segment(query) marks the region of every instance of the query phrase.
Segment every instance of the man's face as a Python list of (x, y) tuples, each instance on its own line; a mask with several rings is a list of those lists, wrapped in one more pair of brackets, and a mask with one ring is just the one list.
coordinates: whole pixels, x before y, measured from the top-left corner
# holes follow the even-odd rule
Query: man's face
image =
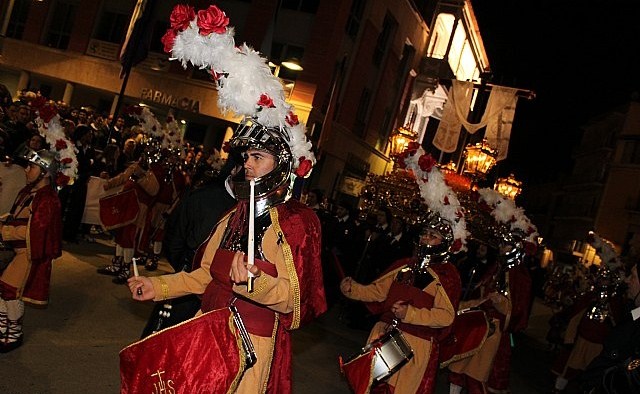
[(25, 124), (29, 121), (29, 117), (30, 113), (28, 108), (26, 107), (20, 107), (17, 114), (17, 121), (21, 123), (25, 123)]
[(122, 129), (125, 123), (124, 119), (122, 117), (118, 117), (117, 121), (116, 119), (115, 127), (119, 128), (117, 129)]
[(420, 236), (420, 241), (419, 241), (421, 245), (427, 245), (434, 246), (438, 245), (442, 243), (443, 239), (442, 235), (434, 230), (428, 229), (424, 231), (423, 231)]
[(313, 192), (309, 192), (307, 195), (306, 204), (309, 206), (314, 206), (318, 203), (316, 194)]
[(481, 243), (478, 247), (476, 254), (476, 255), (478, 258), (482, 258), (486, 256), (488, 252), (488, 249), (486, 245), (482, 244)]
[(87, 113), (83, 111), (79, 111), (78, 114), (78, 123), (85, 124), (87, 120)]
[(634, 266), (631, 270), (631, 272), (625, 280), (628, 286), (627, 291), (627, 297), (635, 302), (635, 306), (640, 306), (640, 297), (637, 296), (640, 292), (640, 281), (637, 270), (637, 266)]
[(37, 165), (33, 164), (29, 164), (25, 169), (26, 179), (27, 184), (31, 184), (37, 180), (41, 173), (41, 168)]
[(385, 212), (381, 211), (378, 211), (376, 214), (376, 221), (378, 225), (383, 225), (387, 224), (387, 218)]
[(390, 225), (390, 230), (393, 235), (397, 235), (401, 233), (403, 230), (403, 222), (398, 218), (394, 217), (391, 222)]
[(30, 138), (28, 145), (30, 149), (37, 151), (41, 149), (42, 149), (42, 140), (40, 136), (35, 135)]
[(124, 151), (128, 154), (130, 154), (134, 152), (136, 143), (135, 142), (134, 140), (127, 140), (125, 143), (124, 147)]
[(248, 180), (259, 178), (274, 170), (276, 165), (275, 156), (262, 150), (252, 149), (248, 149), (244, 156), (245, 179)]

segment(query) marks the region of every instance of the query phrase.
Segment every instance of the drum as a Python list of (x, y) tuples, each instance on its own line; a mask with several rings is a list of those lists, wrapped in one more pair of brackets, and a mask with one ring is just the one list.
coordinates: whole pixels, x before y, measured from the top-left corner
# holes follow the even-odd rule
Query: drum
[(444, 340), (440, 341), (440, 367), (443, 368), (451, 363), (473, 355), (479, 351), (489, 334), (489, 324), (484, 311), (476, 309), (459, 311), (452, 325), (450, 334)]
[(147, 393), (151, 392), (178, 393), (226, 393), (234, 391), (245, 369), (255, 363), (256, 357), (249, 336), (234, 306), (205, 313), (199, 316), (151, 335), (121, 350), (120, 357), (121, 394)]
[(355, 387), (360, 385), (362, 381), (366, 381), (371, 384), (375, 384), (385, 380), (407, 363), (413, 356), (413, 351), (402, 334), (397, 328), (393, 327), (391, 330), (376, 340), (366, 345), (361, 352), (351, 357), (344, 363), (341, 362), (341, 368), (354, 391), (359, 392)]

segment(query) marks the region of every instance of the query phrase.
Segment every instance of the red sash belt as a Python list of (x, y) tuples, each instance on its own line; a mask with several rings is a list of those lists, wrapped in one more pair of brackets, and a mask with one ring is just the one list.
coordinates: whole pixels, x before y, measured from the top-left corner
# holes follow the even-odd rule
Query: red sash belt
[[(201, 309), (204, 312), (227, 307), (231, 299), (236, 296), (232, 291), (232, 282), (230, 281), (229, 274), (233, 257), (236, 253), (223, 249), (218, 249), (215, 254), (210, 270), (212, 278), (203, 295)], [(275, 322), (276, 313), (268, 308), (245, 298), (237, 298), (235, 305), (242, 318), (247, 331), (252, 334), (264, 337), (271, 337), (272, 335)], [(271, 276), (277, 277), (277, 271), (275, 265), (262, 260), (256, 259), (255, 264), (265, 273)]]

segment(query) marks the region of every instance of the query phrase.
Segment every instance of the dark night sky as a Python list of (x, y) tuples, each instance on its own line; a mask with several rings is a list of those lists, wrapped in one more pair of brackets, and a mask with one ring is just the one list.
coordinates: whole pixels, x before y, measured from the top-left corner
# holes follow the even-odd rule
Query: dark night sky
[(478, 20), (493, 74), (493, 83), (509, 86), (535, 90), (538, 97), (532, 101), (519, 99), (512, 135), (509, 157), (499, 168), (499, 172), (516, 171), (516, 176), (527, 181), (540, 182), (554, 179), (559, 172), (571, 170), (571, 150), (580, 139), (578, 128), (590, 118), (628, 101), (632, 92), (640, 90), (640, 0), (593, 0), (585, 1), (477, 0), (472, 2)]

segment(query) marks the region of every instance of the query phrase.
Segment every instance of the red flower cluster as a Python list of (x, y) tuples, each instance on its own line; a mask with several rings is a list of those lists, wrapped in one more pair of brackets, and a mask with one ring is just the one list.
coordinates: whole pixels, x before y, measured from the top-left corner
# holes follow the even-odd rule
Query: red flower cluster
[(177, 32), (176, 31), (172, 29), (168, 29), (161, 39), (161, 43), (163, 44), (163, 51), (166, 53), (171, 53), (174, 45), (177, 34)]
[(41, 119), (46, 123), (49, 123), (50, 120), (58, 114), (58, 110), (56, 106), (55, 105), (51, 103), (52, 104), (47, 104), (43, 106), (38, 109), (38, 114)]
[(299, 158), (299, 164), (296, 170), (295, 169), (295, 174), (299, 177), (305, 177), (310, 171), (312, 167), (312, 162), (304, 157), (305, 156), (303, 156)]
[(257, 103), (260, 107), (269, 108), (275, 108), (275, 106), (272, 99), (266, 94), (261, 94), (259, 101)]
[(66, 157), (61, 160), (61, 164), (69, 164), (73, 161), (70, 157)]
[(62, 139), (58, 139), (55, 144), (55, 149), (59, 151), (60, 150), (66, 149), (68, 147), (66, 141)]
[(161, 39), (163, 46), (164, 53), (171, 53), (173, 47), (178, 33), (188, 28), (190, 24), (195, 18), (195, 11), (193, 6), (181, 4), (179, 4), (174, 7), (170, 16), (170, 29), (168, 29)]
[(423, 171), (430, 172), (432, 168), (436, 165), (437, 161), (430, 155), (432, 154), (424, 154), (419, 158), (418, 163), (419, 166)]
[(191, 21), (195, 19), (195, 11), (193, 6), (181, 4), (179, 4), (174, 7), (170, 16), (170, 23), (171, 29), (177, 32), (186, 30), (189, 26)]
[(455, 253), (456, 252), (462, 249), (462, 243), (461, 239), (455, 239), (451, 246), (450, 250)]
[(200, 35), (208, 35), (212, 33), (223, 34), (226, 30), (229, 23), (229, 19), (224, 12), (214, 5), (210, 5), (206, 10), (200, 10), (197, 14), (198, 18), (197, 23)]
[(290, 125), (291, 126), (295, 126), (299, 124), (298, 116), (296, 115), (291, 111), (289, 111), (289, 112), (285, 119), (286, 123)]
[(231, 152), (229, 151), (231, 150), (229, 141), (225, 141), (223, 144), (222, 149), (223, 152), (227, 153)]
[(398, 160), (398, 164), (401, 169), (406, 169), (406, 164), (405, 160), (410, 156), (416, 155), (415, 154), (420, 147), (420, 144), (416, 142), (410, 142), (407, 146), (407, 148), (399, 155)]
[(447, 197), (445, 194), (443, 203), (446, 207), (446, 205), (450, 205), (449, 199), (448, 196)]
[(36, 98), (29, 103), (31, 107), (36, 108), (34, 109), (38, 110), (47, 104), (48, 99), (43, 96), (37, 96)]
[(67, 176), (62, 173), (59, 172), (57, 175), (56, 180), (56, 185), (59, 186), (65, 186), (69, 183), (70, 179), (71, 178)]

